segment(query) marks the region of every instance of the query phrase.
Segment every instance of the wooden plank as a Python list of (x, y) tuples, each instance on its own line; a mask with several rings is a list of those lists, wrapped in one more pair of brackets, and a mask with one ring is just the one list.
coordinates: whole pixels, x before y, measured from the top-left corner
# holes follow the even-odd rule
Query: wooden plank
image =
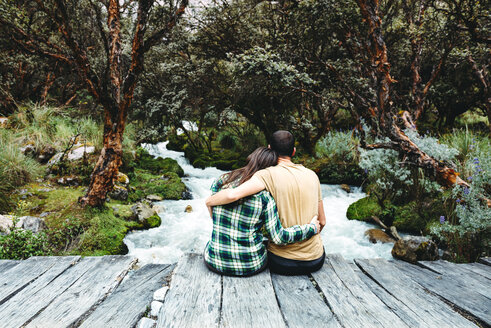
[(345, 286), (342, 280), (338, 277), (330, 263), (329, 259), (327, 258), (322, 268), (318, 271), (311, 274), (322, 291), (327, 301), (330, 308), (342, 326), (353, 328), (376, 327), (380, 327), (381, 323), (377, 319), (375, 313), (372, 313), (364, 307), (363, 303)]
[(486, 278), (491, 280), (491, 267), (485, 265), (480, 263), (468, 263), (464, 264), (460, 264), (459, 266), (463, 267), (463, 268), (472, 272), (480, 275)]
[(394, 263), (390, 263), (382, 259), (371, 259), (367, 260), (354, 260), (361, 268), (365, 272), (388, 292), (403, 303), (409, 308), (416, 313), (426, 322), (428, 327), (477, 327), (471, 321), (467, 320), (438, 298), (437, 296), (427, 293), (423, 287), (417, 283), (409, 276), (399, 269)]
[(484, 258), (480, 258), (479, 261), (481, 263), (486, 265), (491, 266), (491, 258), (489, 257), (482, 257)]
[(382, 327), (408, 327), (404, 322), (373, 293), (370, 290), (366, 285), (354, 272), (347, 262), (343, 258), (340, 254), (333, 254), (328, 256), (328, 260), (336, 273), (353, 295), (356, 296), (366, 309), (372, 313), (377, 314), (377, 319), (380, 323)]
[(180, 258), (171, 280), (171, 286), (167, 294), (163, 305), (158, 316), (157, 327), (214, 327), (218, 326), (220, 314), (220, 304), (222, 288), (221, 282), (223, 277), (212, 272), (206, 268), (202, 256), (197, 254), (186, 254)]
[(409, 274), (413, 280), (425, 288), (443, 298), (457, 307), (469, 313), (480, 321), (490, 325), (491, 323), (491, 299), (483, 294), (479, 291), (470, 288), (466, 281), (461, 279), (457, 279), (455, 275), (449, 274), (436, 274), (426, 269), (421, 268), (402, 262), (396, 263), (396, 265)]
[(393, 296), (384, 289), (373, 280), (361, 271), (357, 265), (353, 263), (351, 266), (353, 270), (375, 295), (398, 316), (402, 320), (409, 326), (414, 328), (419, 327), (427, 327), (427, 323), (415, 312), (412, 310), (405, 304)]
[(20, 263), (22, 261), (14, 260), (0, 260), (0, 273), (2, 273), (10, 269)]
[(270, 275), (269, 270), (266, 270), (258, 274), (250, 277), (235, 277), (223, 276), (223, 283), (222, 312), (221, 327), (266, 327), (277, 328), (286, 327), (282, 314), (277, 302)]
[(272, 281), (280, 308), (287, 324), (289, 328), (301, 328), (308, 327), (312, 328), (319, 327), (341, 327), (331, 311), (307, 276), (284, 276), (275, 274), (271, 274)]
[[(71, 267), (75, 265), (80, 258), (79, 256), (69, 256), (67, 257), (59, 257), (56, 264), (37, 279), (0, 306), (0, 315), (1, 319), (0, 327), (17, 327), (21, 326), (32, 318), (45, 307), (85, 272), (74, 275), (69, 271)], [(78, 270), (82, 265), (77, 265)], [(72, 277), (69, 279), (65, 278)]]
[(0, 275), (0, 305), (16, 293), (50, 269), (58, 261), (58, 257), (32, 257), (23, 261)]
[(455, 283), (459, 285), (465, 286), (464, 288), (473, 290), (479, 293), (485, 297), (491, 296), (491, 284), (489, 284), (489, 279), (486, 278), (480, 275), (476, 275), (470, 272), (463, 267), (459, 264), (457, 264), (441, 260), (437, 261), (420, 261), (419, 264), (425, 267), (438, 272), (443, 275), (451, 276)]
[(80, 327), (83, 328), (101, 327), (108, 328), (134, 327), (142, 316), (151, 302), (155, 291), (166, 284), (166, 279), (174, 267), (170, 265), (148, 264), (135, 271), (130, 273), (123, 283), (100, 305), (96, 309), (88, 318), (84, 320)]
[(45, 309), (30, 322), (25, 327), (48, 327), (52, 328), (63, 327), (68, 327), (77, 324), (80, 318), (93, 307), (103, 301), (107, 295), (119, 284), (136, 259), (127, 256), (103, 256), (96, 259), (95, 267), (84, 274), (67, 289), (50, 303)]

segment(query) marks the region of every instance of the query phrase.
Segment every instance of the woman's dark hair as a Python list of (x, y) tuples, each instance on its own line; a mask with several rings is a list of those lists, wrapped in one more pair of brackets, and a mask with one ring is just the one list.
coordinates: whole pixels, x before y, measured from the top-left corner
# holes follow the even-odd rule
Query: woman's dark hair
[(225, 180), (223, 184), (224, 186), (233, 182), (237, 180), (239, 185), (247, 181), (258, 171), (265, 168), (276, 165), (278, 160), (278, 153), (271, 149), (264, 147), (260, 147), (255, 150), (247, 157), (245, 166), (226, 174)]

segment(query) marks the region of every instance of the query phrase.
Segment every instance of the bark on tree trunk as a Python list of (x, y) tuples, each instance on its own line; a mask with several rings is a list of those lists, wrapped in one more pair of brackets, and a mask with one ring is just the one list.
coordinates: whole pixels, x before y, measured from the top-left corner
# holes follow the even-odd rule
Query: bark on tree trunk
[(88, 190), (85, 196), (78, 200), (82, 206), (102, 206), (106, 199), (107, 193), (113, 188), (116, 177), (118, 173), (118, 169), (122, 163), (122, 144), (125, 121), (121, 116), (115, 123), (111, 118), (110, 112), (106, 109), (105, 114), (103, 148), (91, 176), (91, 182)]

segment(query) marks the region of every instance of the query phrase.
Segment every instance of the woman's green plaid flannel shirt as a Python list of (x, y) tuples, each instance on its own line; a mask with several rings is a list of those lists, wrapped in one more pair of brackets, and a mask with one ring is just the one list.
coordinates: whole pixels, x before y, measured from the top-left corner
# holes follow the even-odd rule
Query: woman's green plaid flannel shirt
[[(263, 226), (269, 235), (269, 239), (276, 244), (287, 244), (302, 241), (315, 235), (315, 228), (314, 224), (297, 225), (287, 228), (283, 228), (279, 219), (276, 203), (270, 193), (265, 190), (230, 204), (213, 207), (213, 230), (211, 239), (205, 247), (204, 258), (207, 263), (218, 271), (230, 275), (249, 275), (260, 269), (265, 263), (267, 259), (267, 253), (261, 230)], [(222, 188), (224, 177), (219, 177), (212, 185), (211, 189), (214, 194)]]

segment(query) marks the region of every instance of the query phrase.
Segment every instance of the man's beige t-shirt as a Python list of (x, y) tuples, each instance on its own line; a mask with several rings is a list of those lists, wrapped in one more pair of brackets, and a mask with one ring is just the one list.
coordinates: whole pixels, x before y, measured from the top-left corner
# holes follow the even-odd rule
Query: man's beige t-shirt
[[(276, 166), (267, 168), (256, 172), (254, 176), (259, 178), (265, 185), (266, 190), (271, 193), (276, 202), (281, 223), (284, 227), (288, 227), (310, 223), (313, 216), (318, 214), (318, 202), (322, 201), (320, 185), (319, 179), (313, 171), (298, 164), (287, 164), (281, 163)], [(285, 258), (297, 260), (312, 260), (320, 258), (324, 252), (321, 238), (319, 234), (305, 241), (287, 245), (277, 245), (270, 242), (268, 246), (268, 250), (277, 255)]]

